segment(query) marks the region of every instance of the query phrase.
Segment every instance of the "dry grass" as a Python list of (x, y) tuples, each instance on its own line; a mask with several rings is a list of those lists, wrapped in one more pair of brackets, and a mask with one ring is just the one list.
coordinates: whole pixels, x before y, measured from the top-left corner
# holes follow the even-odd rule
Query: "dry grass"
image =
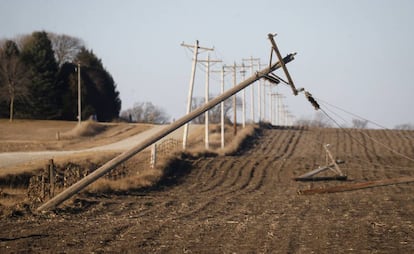
[[(192, 147), (186, 151), (176, 152), (164, 158), (157, 162), (157, 167), (153, 169), (151, 168), (146, 168), (131, 176), (116, 180), (111, 180), (103, 178), (100, 179), (88, 187), (87, 191), (91, 193), (127, 191), (150, 187), (152, 187), (156, 185), (169, 174), (170, 174), (175, 170), (180, 170), (177, 166), (178, 162), (184, 158), (191, 158), (193, 159), (203, 157), (211, 157), (218, 156), (233, 155), (243, 147), (244, 142), (255, 134), (257, 127), (258, 126), (250, 125), (241, 130), (224, 149), (208, 150), (202, 148), (201, 144), (193, 142)], [(196, 132), (194, 136), (198, 136)], [(198, 132), (204, 131), (203, 129)]]
[[(103, 161), (107, 161), (112, 158), (119, 154), (119, 152), (107, 151), (109, 152), (81, 152), (68, 155), (56, 156), (53, 158), (55, 165), (60, 165), (69, 162), (69, 161), (78, 164), (84, 164), (85, 161), (89, 161), (98, 164)], [(0, 178), (2, 179), (13, 176), (17, 176), (23, 174), (28, 174), (32, 175), (39, 171), (43, 168), (48, 164), (49, 159), (41, 159), (35, 161), (10, 167), (0, 169)]]
[(77, 122), (71, 121), (31, 120), (22, 120), (18, 119), (11, 122), (5, 119), (0, 119), (0, 140), (3, 141), (52, 141), (56, 140), (56, 133), (59, 132), (63, 133), (69, 131), (74, 128), (77, 124)]
[(150, 168), (149, 166), (145, 166), (139, 170), (135, 173), (127, 177), (121, 179), (115, 180), (111, 180), (106, 178), (102, 178), (98, 180), (92, 184), (87, 188), (87, 192), (91, 193), (112, 192), (135, 190), (143, 188), (152, 187), (159, 183), (162, 178), (165, 177), (166, 173), (170, 168), (176, 158), (178, 158), (180, 153), (175, 153), (167, 157), (161, 159), (157, 162), (157, 166), (154, 168)]
[(81, 137), (89, 137), (94, 136), (106, 130), (107, 126), (96, 122), (91, 120), (87, 120), (77, 125), (71, 130), (67, 132), (62, 133), (60, 137), (63, 139), (69, 139)]
[(229, 144), (224, 147), (224, 149), (220, 150), (219, 153), (221, 155), (232, 155), (234, 154), (241, 149), (245, 141), (250, 138), (254, 136), (255, 132), (256, 132), (257, 126), (252, 125), (248, 125), (240, 131), (238, 133), (231, 141)]
[[(204, 130), (202, 129), (193, 135), (192, 141), (197, 137), (197, 141), (193, 141), (190, 150), (173, 153), (157, 162), (157, 167), (153, 169), (147, 166), (148, 153), (135, 155), (126, 165), (128, 171), (134, 172), (128, 176), (117, 180), (111, 180), (106, 178), (102, 178), (90, 185), (86, 191), (90, 193), (101, 193), (120, 192), (152, 187), (156, 186), (163, 180), (188, 169), (184, 167), (182, 161), (189, 158), (194, 158), (229, 155), (235, 153), (242, 147), (245, 140), (255, 134), (256, 126), (249, 126), (239, 131), (236, 137), (227, 134), (227, 146), (223, 149), (214, 149), (208, 150), (204, 149), (203, 136)], [(47, 166), (48, 160), (41, 160), (36, 162), (9, 168), (5, 170), (0, 171), (0, 178), (2, 181), (2, 186), (10, 185), (13, 190), (20, 193), (11, 194), (12, 190), (3, 191), (0, 200), (1, 210), (7, 210), (7, 208), (19, 206), (25, 200), (25, 195), (22, 195), (22, 191), (25, 191), (24, 186), (16, 186), (20, 183), (27, 182), (29, 178)], [(91, 162), (100, 166), (117, 155), (117, 153), (111, 152), (100, 153), (92, 152), (62, 156), (54, 158), (54, 162), (57, 167), (66, 163), (69, 161), (86, 168)], [(92, 135), (97, 132), (101, 131), (99, 125), (89, 122), (70, 131), (71, 135)], [(212, 127), (211, 143), (217, 142), (220, 143), (220, 135), (217, 135), (219, 128)], [(231, 132), (231, 128), (229, 126), (226, 131)]]
[(111, 180), (106, 178), (102, 178), (98, 180), (92, 184), (87, 188), (87, 192), (92, 193), (98, 193), (105, 192), (103, 193), (113, 192), (133, 190), (154, 186), (155, 184), (159, 182), (163, 175), (163, 172), (160, 166), (156, 168), (149, 168), (143, 171), (131, 176), (116, 180)]

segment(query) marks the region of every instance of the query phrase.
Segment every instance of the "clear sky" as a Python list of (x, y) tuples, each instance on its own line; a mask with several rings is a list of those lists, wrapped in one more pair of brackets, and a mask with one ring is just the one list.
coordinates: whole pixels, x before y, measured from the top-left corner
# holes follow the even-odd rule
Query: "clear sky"
[[(267, 33), (278, 33), (276, 40), (283, 55), (292, 52), (298, 53), (295, 60), (288, 65), (292, 77), (298, 87), (304, 87), (316, 97), (391, 128), (398, 124), (414, 122), (414, 90), (412, 74), (414, 70), (414, 0), (315, 0), (311, 1), (243, 0), (226, 1), (222, 0), (201, 1), (197, 0), (152, 1), (148, 0), (73, 0), (69, 1), (51, 0), (0, 0), (0, 38), (10, 38), (40, 30), (71, 35), (83, 39), (88, 47), (94, 51), (114, 78), (121, 96), (123, 109), (130, 108), (137, 101), (150, 101), (163, 108), (174, 118), (184, 115), (191, 69), (191, 52), (179, 45), (183, 42), (192, 44), (198, 39), (201, 46), (216, 48), (210, 58), (223, 60), (225, 64), (240, 63), (243, 58), (260, 57), (265, 64), (269, 61), (270, 46)], [(302, 95), (294, 97), (288, 88), (283, 86), (278, 89), (285, 95), (290, 110), (297, 117), (311, 117), (315, 111)], [(197, 69), (195, 95), (202, 96), (205, 77), (201, 66)], [(210, 85), (212, 93), (219, 93), (219, 74), (212, 74)], [(227, 79), (226, 88), (230, 87), (231, 79)], [(204, 52), (198, 56), (203, 59), (207, 56)], [(220, 65), (216, 64), (214, 68), (219, 69)]]

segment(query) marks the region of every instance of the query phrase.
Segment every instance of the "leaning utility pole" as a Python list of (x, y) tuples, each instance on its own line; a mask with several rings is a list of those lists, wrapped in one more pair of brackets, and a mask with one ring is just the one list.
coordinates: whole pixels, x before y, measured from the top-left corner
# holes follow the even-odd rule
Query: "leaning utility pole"
[[(266, 68), (258, 72), (252, 76), (210, 101), (206, 104), (198, 108), (165, 127), (153, 135), (147, 138), (132, 148), (120, 154), (77, 182), (72, 185), (39, 207), (38, 206), (37, 211), (43, 211), (52, 209), (79, 192), (122, 163), (167, 135), (171, 133), (215, 106), (222, 102), (261, 78), (268, 78), (268, 75), (274, 71), (280, 68), (282, 64), (286, 64), (294, 59), (294, 54), (290, 54), (282, 59), (283, 63), (279, 61), (275, 64), (271, 64)], [(268, 38), (272, 41), (274, 38)]]
[[(189, 90), (187, 100), (187, 107), (186, 114), (189, 114), (191, 110), (192, 101), (193, 91), (195, 76), (197, 61), (198, 54), (200, 49), (208, 51), (212, 51), (215, 49), (211, 48), (199, 47), (199, 42), (197, 39), (195, 45), (189, 45), (182, 43), (181, 46), (189, 48), (193, 48), (193, 56), (192, 69), (189, 87)], [(184, 127), (183, 142), (183, 149), (186, 149), (188, 133), (189, 124), (187, 122)]]
[[(205, 103), (207, 104), (209, 100), (209, 81), (210, 67), (210, 63), (212, 63), (223, 62), (220, 60), (210, 60), (210, 55), (208, 54), (206, 60), (199, 60), (199, 62), (205, 62), (206, 64), (206, 74), (205, 93)], [(208, 110), (205, 114), (205, 148), (208, 149), (209, 149), (209, 119)]]

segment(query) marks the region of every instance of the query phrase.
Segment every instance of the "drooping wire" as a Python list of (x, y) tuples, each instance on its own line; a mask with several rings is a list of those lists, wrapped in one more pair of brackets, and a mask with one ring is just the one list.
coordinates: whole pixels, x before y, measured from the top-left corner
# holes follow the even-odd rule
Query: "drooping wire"
[(360, 116), (346, 110), (334, 105), (327, 102), (319, 98), (315, 98), (319, 101), (330, 106), (335, 108), (348, 114), (363, 120), (367, 122), (369, 122), (383, 129), (388, 130), (388, 128), (375, 122)]
[[(343, 117), (339, 115), (339, 114), (332, 110), (327, 107), (325, 107), (326, 110), (333, 114), (337, 117), (341, 119), (346, 125), (347, 121), (344, 117)], [(344, 127), (343, 125), (342, 127)]]
[[(373, 138), (367, 134), (361, 131), (358, 132), (371, 140), (376, 143), (382, 146), (387, 150), (404, 158), (413, 162), (414, 162), (414, 159), (409, 157), (408, 156), (397, 151), (384, 144)], [(371, 150), (372, 152), (376, 152), (370, 149), (366, 146), (360, 141), (354, 137), (352, 135), (349, 131), (344, 128), (334, 119), (324, 110), (321, 108), (319, 109), (332, 121), (341, 129), (354, 140), (359, 144), (364, 147), (368, 150)]]

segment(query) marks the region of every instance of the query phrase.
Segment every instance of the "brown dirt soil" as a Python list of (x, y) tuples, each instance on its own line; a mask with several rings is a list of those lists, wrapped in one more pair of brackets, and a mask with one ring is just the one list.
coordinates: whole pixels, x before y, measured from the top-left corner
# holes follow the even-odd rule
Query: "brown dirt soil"
[[(347, 161), (340, 166), (352, 183), (414, 175), (414, 163), (390, 152), (387, 148), (391, 148), (410, 157), (414, 157), (414, 131), (371, 130), (301, 129), (261, 129), (256, 138), (244, 143), (243, 149), (232, 156), (222, 156), (199, 158), (185, 158), (173, 164), (169, 175), (155, 187), (122, 193), (88, 194), (77, 195), (69, 204), (50, 213), (35, 215), (25, 212), (26, 206), (11, 217), (0, 219), (0, 253), (23, 252), (77, 252), (188, 253), (414, 253), (414, 184), (402, 184), (338, 193), (315, 195), (297, 195), (298, 190), (344, 184), (340, 182), (294, 182), (292, 178), (325, 164), (325, 154), (322, 144), (331, 143), (330, 150), (335, 157)], [(387, 145), (385, 147), (367, 137), (369, 136)]]

